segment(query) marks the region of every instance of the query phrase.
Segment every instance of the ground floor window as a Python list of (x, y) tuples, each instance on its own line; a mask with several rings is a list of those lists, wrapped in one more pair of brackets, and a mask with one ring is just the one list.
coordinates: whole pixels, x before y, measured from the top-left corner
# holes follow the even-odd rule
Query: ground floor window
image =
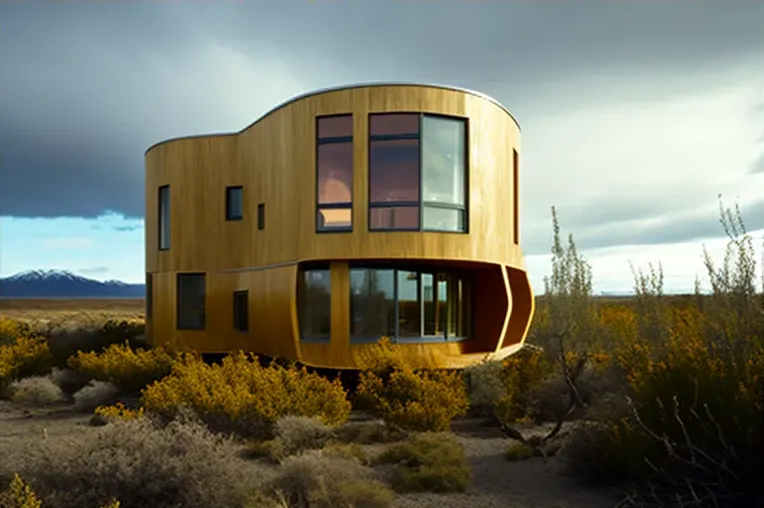
[(313, 265), (301, 269), (298, 280), (297, 296), (298, 314), (301, 340), (329, 340), (330, 336), (331, 314), (331, 293), (330, 270), (328, 265)]
[(455, 271), (432, 269), (373, 267), (350, 267), (351, 338), (356, 341), (374, 340), (385, 335), (395, 339), (410, 341), (440, 339), (463, 339), (469, 335), (470, 280), (467, 274)]
[(177, 273), (176, 328), (179, 330), (203, 330), (205, 327), (205, 310), (206, 278), (204, 273)]
[(233, 326), (235, 330), (245, 332), (249, 330), (248, 303), (248, 290), (239, 290), (233, 292)]

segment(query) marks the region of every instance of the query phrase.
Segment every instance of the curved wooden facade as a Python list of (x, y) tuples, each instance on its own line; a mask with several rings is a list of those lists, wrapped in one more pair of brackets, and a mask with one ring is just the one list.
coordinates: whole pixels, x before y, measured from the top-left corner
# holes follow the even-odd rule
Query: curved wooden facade
[[(357, 354), (374, 341), (353, 339), (350, 268), (360, 265), (375, 267), (423, 267), (420, 273), (455, 270), (460, 273), (458, 298), (469, 302), (448, 313), (465, 332), (454, 336), (401, 337), (397, 346), (415, 356), (431, 358), (445, 368), (460, 368), (485, 358), (501, 358), (517, 350), (525, 338), (535, 306), (519, 243), (518, 194), (519, 126), (506, 109), (493, 100), (477, 93), (444, 87), (403, 84), (376, 84), (340, 88), (301, 96), (278, 107), (238, 133), (180, 138), (153, 145), (146, 153), (146, 209), (147, 337), (155, 344), (180, 344), (204, 353), (218, 353), (241, 349), (263, 355), (293, 359), (310, 366), (341, 369), (356, 369)], [(466, 232), (369, 230), (370, 115), (399, 112), (466, 119)], [(317, 118), (352, 114), (352, 230), (317, 231)], [(301, 335), (302, 303), (300, 289), (306, 271), (318, 266), (328, 270), (327, 324), (330, 336), (318, 341)], [(188, 288), (178, 288), (182, 274), (203, 274), (201, 296), (184, 300)], [(227, 187), (240, 188), (241, 220), (226, 220)], [(389, 318), (399, 320), (404, 313), (419, 312), (416, 301), (398, 304), (398, 282)], [(179, 305), (189, 307), (201, 326), (180, 326)], [(417, 282), (418, 298), (424, 279), (413, 269), (406, 280)], [(242, 307), (246, 324), (237, 331), (234, 320), (242, 319)], [(237, 305), (234, 294), (247, 295)]]

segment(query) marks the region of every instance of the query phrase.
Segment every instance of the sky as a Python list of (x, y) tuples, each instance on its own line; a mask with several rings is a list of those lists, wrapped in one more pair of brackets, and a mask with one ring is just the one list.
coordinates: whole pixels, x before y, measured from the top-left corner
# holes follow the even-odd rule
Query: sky
[(592, 265), (595, 292), (629, 291), (633, 283), (629, 262), (640, 268), (661, 261), (668, 292), (691, 291), (696, 275), (703, 275), (703, 245), (719, 260), (726, 243), (719, 221), (719, 194), (727, 205), (738, 203), (760, 250), (764, 233), (764, 21), (764, 2), (751, 0), (531, 1), (345, 1), (273, 0), (57, 2), (9, 0), (0, 6), (0, 277), (29, 269), (63, 269), (101, 280), (144, 281), (144, 151), (151, 145), (168, 137), (239, 130), (282, 101), (313, 89), (359, 82), (406, 81), (446, 84), (478, 90), (501, 101), (521, 124), (521, 240), (531, 281), (537, 293), (550, 270), (551, 206), (557, 207), (563, 234), (573, 233), (580, 250)]

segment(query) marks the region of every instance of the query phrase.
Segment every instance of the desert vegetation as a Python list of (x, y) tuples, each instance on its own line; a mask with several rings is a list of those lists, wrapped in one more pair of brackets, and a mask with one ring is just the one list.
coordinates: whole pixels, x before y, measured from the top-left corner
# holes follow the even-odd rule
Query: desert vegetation
[[(8, 487), (0, 496), (0, 507), (274, 507), (510, 506), (523, 506), (511, 496), (555, 463), (562, 473), (536, 493), (575, 478), (577, 492), (602, 492), (599, 506), (745, 507), (762, 505), (764, 377), (764, 280), (757, 279), (754, 240), (746, 233), (739, 211), (721, 208), (721, 223), (730, 239), (726, 257), (720, 262), (705, 256), (709, 292), (680, 296), (665, 295), (661, 265), (634, 271), (634, 298), (602, 299), (592, 295), (592, 271), (570, 236), (565, 243), (553, 208), (553, 269), (538, 304), (527, 345), (512, 357), (473, 366), (460, 373), (410, 363), (389, 340), (382, 340), (364, 356), (358, 391), (349, 395), (337, 379), (323, 377), (295, 365), (263, 364), (243, 352), (228, 355), (220, 365), (208, 365), (194, 352), (149, 347), (140, 343), (141, 320), (114, 319), (86, 329), (82, 336), (18, 319), (0, 318), (0, 396), (8, 414), (21, 412), (30, 421), (63, 412), (84, 416), (88, 426), (54, 435), (52, 422), (38, 435), (0, 437), (0, 482)], [(501, 457), (489, 467), (477, 463), (476, 441), (461, 430), (471, 420), (494, 435), (486, 453)], [(491, 493), (479, 493), (489, 475), (508, 484)], [(524, 470), (535, 471), (520, 482), (512, 480)], [(558, 503), (573, 505), (572, 491)]]

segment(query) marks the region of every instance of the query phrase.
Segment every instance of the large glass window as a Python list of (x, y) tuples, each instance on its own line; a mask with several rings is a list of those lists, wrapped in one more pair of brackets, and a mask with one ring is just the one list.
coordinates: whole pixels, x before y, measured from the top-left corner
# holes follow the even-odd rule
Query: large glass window
[(299, 275), (297, 292), (300, 335), (302, 340), (309, 339), (329, 340), (330, 336), (331, 312), (331, 293), (330, 270), (327, 265), (317, 265), (303, 269)]
[(467, 135), (466, 120), (448, 117), (403, 113), (369, 115), (369, 229), (374, 230), (419, 230), (467, 232), (467, 170), (466, 141)]
[(321, 117), (317, 118), (317, 153), (316, 157), (317, 165), (317, 211), (316, 215), (317, 225), (317, 231), (342, 231), (352, 230), (352, 196), (353, 174), (353, 145), (352, 141), (353, 125), (352, 115), (340, 115), (342, 116)]
[(170, 248), (170, 189), (169, 185), (159, 186), (158, 193), (158, 237), (158, 246), (159, 250), (165, 250)]
[(395, 334), (395, 300), (394, 296), (395, 276), (394, 270), (384, 269), (350, 269), (351, 300), (351, 334), (355, 337), (374, 337)]
[(351, 338), (356, 341), (375, 340), (382, 336), (388, 336), (403, 341), (463, 339), (469, 335), (469, 277), (462, 273), (436, 270), (398, 269), (386, 267), (354, 267), (350, 269), (351, 313)]
[(176, 301), (177, 321), (176, 326), (178, 330), (203, 330), (205, 327), (205, 306), (206, 278), (204, 273), (178, 273), (176, 281)]
[(519, 156), (517, 151), (513, 148), (513, 209), (513, 240), (515, 245), (519, 245)]

